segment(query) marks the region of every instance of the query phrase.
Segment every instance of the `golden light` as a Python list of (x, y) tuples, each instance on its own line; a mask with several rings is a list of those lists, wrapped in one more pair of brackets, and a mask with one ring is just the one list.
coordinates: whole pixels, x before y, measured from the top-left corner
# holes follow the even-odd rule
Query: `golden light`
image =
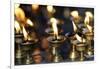
[(31, 39), (26, 30), (23, 25), (23, 30), (24, 40), (31, 40)]
[(26, 30), (23, 25), (23, 31), (24, 39), (27, 40), (28, 34), (26, 31)]
[(78, 31), (77, 30), (77, 28), (74, 22), (75, 21), (72, 21), (74, 32)]
[(17, 20), (22, 21), (26, 20), (25, 19), (25, 15), (24, 11), (20, 8), (15, 8), (15, 9), (14, 13), (17, 19)]
[(28, 25), (33, 26), (34, 25), (32, 21), (29, 19), (27, 19), (27, 24), (30, 24)]
[(85, 42), (85, 39), (81, 37), (77, 34), (75, 34), (75, 36), (79, 42)]
[(51, 13), (52, 13), (54, 9), (53, 6), (47, 6), (47, 11)]
[(36, 10), (40, 7), (39, 6), (38, 4), (32, 4), (32, 10)]
[(21, 32), (21, 28), (19, 23), (17, 23), (19, 22), (15, 20), (15, 24), (14, 25), (16, 32), (16, 33), (20, 33)]
[(17, 8), (19, 8), (20, 4), (19, 5), (18, 3), (14, 5), (15, 10)]
[(86, 25), (89, 24), (89, 20), (90, 21), (88, 16), (86, 16), (84, 22)]
[(55, 18), (51, 18), (50, 21), (52, 24), (53, 29), (54, 33), (54, 36), (58, 37), (58, 33), (57, 24), (57, 20)]
[(93, 18), (93, 14), (91, 12), (87, 11), (86, 13), (85, 11), (85, 15), (90, 18)]
[(85, 18), (84, 22), (85, 24), (89, 24), (89, 23), (93, 18), (93, 14), (91, 12), (87, 11), (86, 13), (85, 11)]
[(71, 14), (71, 16), (75, 18), (79, 18), (79, 14), (78, 11), (72, 11)]
[(92, 27), (89, 25), (87, 25), (87, 27), (90, 33), (91, 31), (92, 33)]

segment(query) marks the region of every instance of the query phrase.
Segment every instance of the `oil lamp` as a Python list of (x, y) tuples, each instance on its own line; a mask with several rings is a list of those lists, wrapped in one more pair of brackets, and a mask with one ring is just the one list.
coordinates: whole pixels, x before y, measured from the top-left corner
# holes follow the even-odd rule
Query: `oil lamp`
[[(33, 41), (35, 40), (31, 38), (28, 34), (25, 28), (24, 27), (23, 25), (23, 30), (24, 40), (21, 44), (22, 48), (25, 53), (24, 55), (27, 57), (23, 57), (25, 58), (24, 63), (25, 64), (31, 64), (32, 63), (31, 60), (31, 56), (30, 58), (31, 53), (29, 52), (31, 52), (34, 45), (37, 41)], [(26, 55), (26, 54), (27, 54), (28, 55)]]
[(75, 37), (74, 37), (77, 32), (77, 28), (74, 22), (75, 21), (72, 21), (74, 32), (73, 34), (75, 34), (70, 38), (72, 46), (71, 48), (72, 48), (70, 52), (69, 57), (72, 61), (74, 61), (78, 58), (79, 54), (76, 50)]
[(19, 22), (15, 20), (14, 24), (15, 23), (14, 25), (15, 29), (15, 49), (16, 47), (15, 52), (15, 60), (16, 64), (22, 64), (22, 60), (20, 59), (23, 59), (23, 55), (22, 50), (20, 46), (21, 42), (22, 44), (23, 38), (23, 37), (21, 29)]
[(77, 34), (75, 35), (77, 39), (76, 41), (78, 41), (74, 44), (76, 44), (76, 50), (80, 52), (80, 56), (79, 60), (81, 61), (85, 60), (84, 52), (86, 49), (87, 44), (85, 39), (81, 37)]
[(93, 32), (93, 28), (89, 25), (90, 21), (90, 19), (94, 18), (93, 17), (92, 13), (88, 12), (86, 12), (86, 16), (84, 22), (88, 30), (89, 31), (85, 33), (87, 40), (88, 44), (87, 53), (88, 58), (89, 57), (93, 56), (94, 52), (93, 54), (93, 48), (91, 44), (93, 44), (91, 42), (93, 39), (93, 35), (94, 37)]
[(59, 48), (62, 43), (66, 40), (65, 36), (59, 35), (58, 34), (57, 24), (57, 20), (54, 18), (52, 18), (51, 21), (52, 21), (52, 25), (54, 34), (53, 36), (50, 36), (46, 39), (49, 41), (51, 48), (51, 52), (53, 56), (53, 60), (52, 58), (53, 62), (58, 62), (62, 61), (62, 58), (60, 54), (59, 53)]
[(34, 44), (38, 41), (36, 40), (29, 36), (29, 35), (23, 25), (23, 31), (24, 39), (23, 43), (20, 44), (23, 46), (24, 46), (24, 50), (28, 50), (32, 47), (30, 46)]

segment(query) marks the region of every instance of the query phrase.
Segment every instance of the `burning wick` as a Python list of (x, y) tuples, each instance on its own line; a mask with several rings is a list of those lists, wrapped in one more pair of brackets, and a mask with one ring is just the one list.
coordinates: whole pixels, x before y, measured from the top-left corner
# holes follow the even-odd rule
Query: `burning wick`
[(57, 24), (57, 20), (55, 18), (51, 18), (50, 20), (52, 24), (52, 26), (54, 33), (55, 40), (59, 39), (58, 38), (58, 33)]

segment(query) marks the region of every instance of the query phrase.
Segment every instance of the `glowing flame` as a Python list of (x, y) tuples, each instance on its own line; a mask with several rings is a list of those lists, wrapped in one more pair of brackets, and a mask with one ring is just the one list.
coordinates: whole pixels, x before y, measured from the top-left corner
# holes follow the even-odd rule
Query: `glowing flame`
[(14, 12), (17, 19), (21, 21), (24, 21), (25, 19), (25, 15), (24, 11), (20, 8), (15, 8), (15, 12)]
[(32, 4), (32, 8), (33, 10), (37, 10), (39, 7), (39, 5), (37, 4)]
[(21, 31), (20, 24), (19, 26), (18, 20), (17, 22), (16, 20), (14, 25), (16, 30), (16, 33), (20, 33)]
[(89, 25), (87, 25), (87, 27), (90, 33), (91, 31), (92, 33), (92, 27)]
[(19, 8), (20, 4), (15, 4), (14, 6), (15, 8)]
[(47, 11), (51, 13), (51, 11), (52, 13), (54, 9), (53, 6), (47, 6)]
[(31, 39), (26, 30), (23, 25), (23, 31), (24, 39), (27, 40), (31, 40)]
[(29, 19), (27, 19), (27, 23), (31, 26), (33, 26), (33, 22)]
[(89, 18), (90, 17), (86, 16), (84, 22), (86, 25), (89, 24)]
[(23, 25), (23, 31), (24, 39), (27, 40), (28, 34), (26, 31), (26, 30)]
[(93, 14), (91, 12), (87, 11), (86, 13), (85, 11), (85, 17), (86, 15), (84, 22), (85, 24), (89, 24), (91, 18), (92, 19), (93, 18)]
[(75, 34), (75, 36), (79, 42), (85, 42), (85, 39), (81, 37), (77, 34)]
[(91, 12), (87, 11), (85, 14), (87, 17), (92, 18), (93, 18), (93, 14)]
[(74, 30), (75, 33), (77, 30), (77, 28), (73, 20), (72, 22)]
[(55, 18), (51, 18), (50, 21), (52, 22), (52, 26), (54, 31), (54, 35), (57, 36), (58, 36), (58, 32), (57, 25), (57, 20)]
[(78, 11), (72, 11), (71, 14), (72, 17), (77, 18), (79, 17), (79, 15)]

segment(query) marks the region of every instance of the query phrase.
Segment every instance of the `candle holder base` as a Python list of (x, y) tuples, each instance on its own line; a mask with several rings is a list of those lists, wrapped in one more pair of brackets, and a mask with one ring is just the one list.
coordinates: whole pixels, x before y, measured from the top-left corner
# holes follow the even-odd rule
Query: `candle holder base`
[(79, 57), (79, 53), (76, 51), (71, 51), (69, 57), (72, 61), (74, 61)]

